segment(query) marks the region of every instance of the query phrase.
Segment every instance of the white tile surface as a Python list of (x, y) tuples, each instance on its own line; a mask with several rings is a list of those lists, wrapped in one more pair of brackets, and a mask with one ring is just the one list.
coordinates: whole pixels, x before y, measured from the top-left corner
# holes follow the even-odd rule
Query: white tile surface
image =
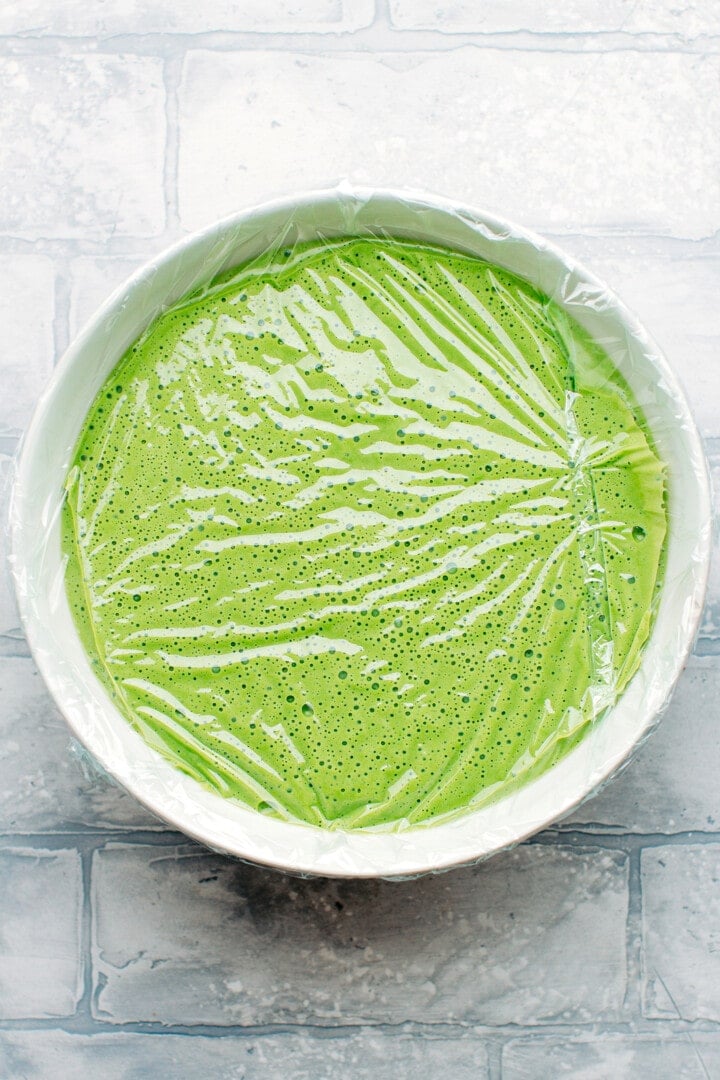
[(40, 849), (7, 849), (0, 849), (0, 1013), (3, 1019), (64, 1017), (74, 1013), (82, 988), (79, 946), (81, 899), (80, 859), (77, 853), (69, 850), (47, 851)]
[(44, 255), (12, 254), (0, 260), (0, 325), (2, 329), (2, 376), (5, 392), (0, 394), (0, 436), (18, 436), (28, 422), (36, 401), (52, 369), (54, 352), (53, 335), (55, 272), (52, 260)]
[(502, 1057), (503, 1080), (607, 1080), (646, 1080), (705, 1080), (720, 1074), (720, 1041), (713, 1035), (679, 1034), (665, 1039), (642, 1036), (591, 1036), (581, 1039), (529, 1039), (513, 1041), (506, 1046)]
[(593, 0), (567, 0), (563, 3), (551, 2), (539, 4), (532, 0), (480, 3), (475, 0), (388, 0), (393, 25), (405, 29), (431, 29), (446, 33), (535, 31), (540, 34), (577, 34), (597, 32), (676, 34), (684, 39), (699, 35), (720, 33), (720, 9), (715, 5), (700, 1), (679, 3), (675, 0), (607, 0), (602, 5)]
[(720, 845), (712, 845), (654, 848), (643, 852), (642, 867), (645, 961), (645, 1015), (654, 1018), (669, 1017), (686, 1020), (720, 1020)]
[(623, 854), (537, 846), (522, 848), (478, 868), (410, 883), (294, 881), (206, 854), (110, 844), (96, 855), (93, 878), (94, 954), (99, 989), (95, 997), (95, 1017), (117, 1023), (136, 1021), (263, 1024), (270, 1023), (402, 1023), (406, 1021), (523, 1024), (619, 1017), (625, 989), (625, 922), (627, 903), (627, 866)]
[(483, 1080), (487, 1075), (487, 1056), (482, 1038), (470, 1035), (453, 1039), (438, 1036), (421, 1040), (407, 1034), (385, 1035), (368, 1030), (356, 1035), (306, 1035), (278, 1034), (261, 1037), (148, 1036), (129, 1033), (83, 1037), (56, 1032), (6, 1033), (0, 1041), (0, 1069), (7, 1070), (6, 1075), (31, 1080), (51, 1080), (62, 1061), (62, 1080), (86, 1080), (90, 1076), (105, 1080), (145, 1080), (153, 1077), (179, 1080), (267, 1080), (284, 1077), (294, 1080), (400, 1080), (414, 1076), (428, 1080), (448, 1074), (455, 1080)]
[(0, 232), (29, 239), (40, 237), (98, 237), (104, 240), (116, 235), (158, 234), (164, 229), (163, 160), (165, 141), (164, 91), (161, 62), (157, 58), (135, 56), (61, 55), (42, 53), (0, 57), (0, 91), (4, 105), (0, 113), (0, 169), (6, 193), (0, 204)]
[(330, 183), (346, 175), (355, 182), (426, 187), (474, 203), (543, 230), (618, 230), (695, 237), (711, 236), (720, 226), (720, 144), (707, 136), (720, 122), (720, 57), (622, 51), (608, 54), (538, 53), (466, 47), (433, 52), (327, 55), (285, 52), (189, 53), (180, 90), (179, 192), (182, 224), (190, 229), (270, 195)]
[(274, 0), (269, 4), (262, 0), (216, 0), (212, 5), (201, 5), (193, 0), (176, 0), (171, 5), (159, 0), (106, 0), (101, 4), (78, 4), (68, 0), (49, 5), (47, 0), (7, 0), (0, 12), (0, 33), (40, 36), (48, 34), (83, 35), (104, 37), (117, 34), (194, 34), (217, 31), (296, 34), (304, 32), (323, 33), (350, 31), (369, 25), (374, 15), (374, 0)]

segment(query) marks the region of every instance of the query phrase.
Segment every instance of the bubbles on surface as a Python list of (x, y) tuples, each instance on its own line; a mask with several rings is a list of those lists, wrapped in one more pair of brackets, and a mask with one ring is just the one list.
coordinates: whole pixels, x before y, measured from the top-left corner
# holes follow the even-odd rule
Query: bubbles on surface
[(321, 246), (304, 245), (228, 275), (201, 295), (164, 314), (128, 353), (94, 402), (78, 448), (63, 519), (69, 594), (84, 641), (126, 717), (184, 770), (221, 792), (269, 813), (336, 828), (411, 823), (458, 811), (549, 767), (576, 742), (633, 675), (650, 623), (665, 529), (664, 474), (629, 391), (604, 354), (545, 297), (510, 273), (467, 256), (397, 240), (348, 239)]

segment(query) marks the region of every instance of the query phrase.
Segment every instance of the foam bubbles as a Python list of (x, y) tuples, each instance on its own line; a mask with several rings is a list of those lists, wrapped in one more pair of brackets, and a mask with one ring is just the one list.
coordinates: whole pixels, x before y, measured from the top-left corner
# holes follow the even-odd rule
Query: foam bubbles
[(464, 809), (548, 767), (580, 739), (599, 710), (615, 698), (636, 669), (657, 592), (665, 530), (664, 475), (635, 402), (605, 355), (549, 300), (510, 273), (463, 255), (399, 241), (352, 239), (318, 247), (305, 244), (235, 272), (160, 318), (118, 365), (90, 411), (69, 478), (63, 524), (69, 595), (85, 643), (122, 712), (182, 769), (219, 791), (269, 813), (322, 825), (353, 827), (419, 822)]

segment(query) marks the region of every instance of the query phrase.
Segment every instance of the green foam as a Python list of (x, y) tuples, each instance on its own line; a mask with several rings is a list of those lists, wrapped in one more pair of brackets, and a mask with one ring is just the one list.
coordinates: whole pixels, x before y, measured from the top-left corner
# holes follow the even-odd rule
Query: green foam
[(475, 258), (416, 243), (357, 237), (276, 252), (234, 272), (160, 317), (118, 364), (89, 412), (67, 480), (63, 524), (67, 591), (78, 628), (99, 675), (130, 724), (182, 770), (218, 792), (269, 814), (328, 827), (406, 827), (483, 804), (548, 769), (579, 741), (619, 696), (638, 667), (657, 601), (666, 529), (665, 474), (637, 404), (609, 358), (560, 308), (515, 275)]

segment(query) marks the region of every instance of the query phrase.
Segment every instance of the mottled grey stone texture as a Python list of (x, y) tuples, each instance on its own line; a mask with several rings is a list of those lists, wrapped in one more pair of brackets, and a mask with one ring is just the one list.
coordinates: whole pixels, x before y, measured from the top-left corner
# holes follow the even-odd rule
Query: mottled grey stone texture
[(513, 1040), (504, 1048), (502, 1060), (502, 1080), (643, 1080), (708, 1080), (720, 1075), (720, 1035), (686, 1033), (660, 1038), (649, 1036), (590, 1035), (579, 1039), (536, 1038)]
[(186, 1080), (268, 1080), (285, 1077), (297, 1080), (400, 1080), (413, 1077), (427, 1079), (449, 1075), (455, 1080), (484, 1080), (487, 1076), (487, 1056), (482, 1038), (470, 1035), (452, 1039), (435, 1036), (421, 1040), (407, 1034), (386, 1035), (367, 1030), (353, 1035), (333, 1034), (220, 1037), (119, 1034), (78, 1037), (56, 1032), (13, 1033), (0, 1039), (0, 1069), (25, 1080), (46, 1080), (57, 1075), (53, 1070), (62, 1062), (62, 1080), (85, 1080), (89, 1075), (105, 1080), (143, 1080), (153, 1078)]
[(76, 852), (68, 850), (16, 849), (0, 848), (0, 1016), (4, 1019), (62, 1017), (74, 1014), (82, 987), (79, 949), (82, 894), (80, 860)]
[(645, 1014), (652, 1018), (671, 1017), (690, 1021), (702, 1019), (720, 1022), (720, 845), (712, 845), (654, 848), (643, 853), (642, 863), (645, 1002)]
[(96, 854), (93, 877), (94, 957), (98, 977), (94, 1015), (114, 1022), (143, 1021), (263, 1024), (269, 1023), (458, 1022), (497, 1024), (620, 1018), (625, 988), (625, 916), (627, 905), (627, 864), (623, 854), (540, 846), (521, 848), (477, 868), (405, 883), (300, 881), (191, 850), (109, 845)]

